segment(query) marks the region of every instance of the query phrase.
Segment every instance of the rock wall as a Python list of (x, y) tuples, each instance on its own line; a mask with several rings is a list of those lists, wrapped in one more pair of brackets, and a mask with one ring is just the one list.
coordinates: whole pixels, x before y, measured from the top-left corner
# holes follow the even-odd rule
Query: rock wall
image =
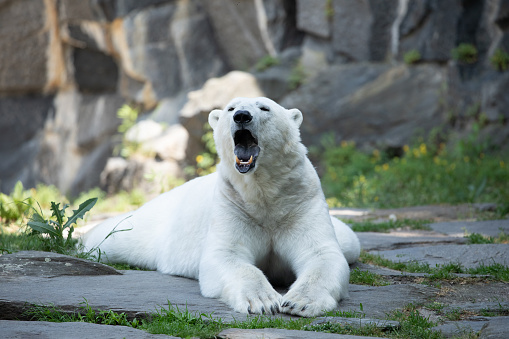
[[(411, 141), (417, 132), (425, 134), (437, 126), (465, 134), (474, 120), (483, 120), (485, 135), (503, 147), (509, 142), (509, 95), (509, 72), (496, 71), (490, 61), (498, 49), (509, 53), (509, 0), (387, 0), (218, 0), (210, 1), (188, 0), (2, 0), (0, 5), (0, 191), (9, 192), (18, 179), (28, 187), (40, 182), (53, 184), (72, 195), (100, 184), (100, 176), (118, 139), (116, 130), (120, 122), (115, 113), (125, 103), (137, 104), (146, 113), (143, 118), (167, 125), (144, 146), (149, 159), (138, 159), (137, 165), (112, 160), (117, 173), (135, 172), (142, 177), (155, 167), (181, 177), (183, 167), (191, 163), (201, 149), (200, 128), (208, 109), (225, 104), (227, 93), (263, 94), (281, 102), (284, 106), (300, 108), (304, 112), (303, 139), (307, 145), (318, 145), (324, 132), (333, 132), (338, 140), (354, 140), (363, 147), (400, 148)], [(479, 53), (471, 63), (451, 59), (451, 51), (461, 43), (473, 44)], [(236, 81), (240, 74), (212, 81), (234, 70), (245, 71), (248, 80)], [(405, 55), (417, 51), (419, 56), (414, 63), (404, 63)]]

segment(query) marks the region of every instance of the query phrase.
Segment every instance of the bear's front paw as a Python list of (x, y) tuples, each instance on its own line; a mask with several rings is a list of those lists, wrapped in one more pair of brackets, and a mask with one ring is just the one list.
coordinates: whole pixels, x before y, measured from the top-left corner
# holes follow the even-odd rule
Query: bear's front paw
[(337, 301), (325, 291), (324, 291), (323, 295), (313, 295), (315, 296), (297, 293), (299, 292), (290, 290), (287, 294), (283, 296), (281, 306), (281, 312), (284, 313), (306, 317), (312, 317), (320, 315), (325, 311), (333, 310), (337, 305)]
[(264, 288), (260, 287), (252, 288), (248, 288), (244, 287), (233, 296), (224, 296), (225, 298), (230, 304), (235, 311), (243, 313), (256, 314), (275, 314), (280, 312), (281, 295), (277, 292), (270, 286)]

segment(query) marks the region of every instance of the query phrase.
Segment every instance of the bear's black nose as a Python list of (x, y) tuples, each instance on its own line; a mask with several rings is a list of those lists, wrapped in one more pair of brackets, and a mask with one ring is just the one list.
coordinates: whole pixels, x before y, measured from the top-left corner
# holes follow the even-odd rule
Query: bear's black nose
[(248, 111), (244, 110), (238, 110), (233, 116), (233, 118), (234, 122), (238, 123), (243, 124), (251, 122), (253, 117)]

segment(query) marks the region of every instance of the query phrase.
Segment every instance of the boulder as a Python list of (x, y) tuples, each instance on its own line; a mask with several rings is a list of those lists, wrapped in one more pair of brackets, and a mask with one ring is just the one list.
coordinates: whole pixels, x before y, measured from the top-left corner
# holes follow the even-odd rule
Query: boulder
[(169, 127), (162, 133), (156, 137), (146, 141), (141, 146), (141, 153), (154, 154), (157, 159), (165, 160), (184, 161), (186, 158), (186, 151), (189, 135), (187, 130), (181, 124), (176, 124)]
[(162, 124), (156, 122), (150, 119), (145, 119), (147, 120), (142, 120), (138, 122), (133, 126), (126, 131), (125, 135), (125, 139), (130, 142), (138, 143), (142, 143), (149, 140), (159, 137), (163, 132), (164, 128)]

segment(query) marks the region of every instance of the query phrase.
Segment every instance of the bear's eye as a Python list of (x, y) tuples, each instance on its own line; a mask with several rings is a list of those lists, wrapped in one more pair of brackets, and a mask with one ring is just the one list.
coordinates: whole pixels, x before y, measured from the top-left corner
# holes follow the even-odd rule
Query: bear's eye
[(228, 107), (228, 111), (233, 111), (234, 109), (234, 107), (230, 107), (229, 109)]
[(269, 110), (270, 109), (264, 106), (263, 106), (259, 108), (263, 111), (267, 111), (268, 113)]

